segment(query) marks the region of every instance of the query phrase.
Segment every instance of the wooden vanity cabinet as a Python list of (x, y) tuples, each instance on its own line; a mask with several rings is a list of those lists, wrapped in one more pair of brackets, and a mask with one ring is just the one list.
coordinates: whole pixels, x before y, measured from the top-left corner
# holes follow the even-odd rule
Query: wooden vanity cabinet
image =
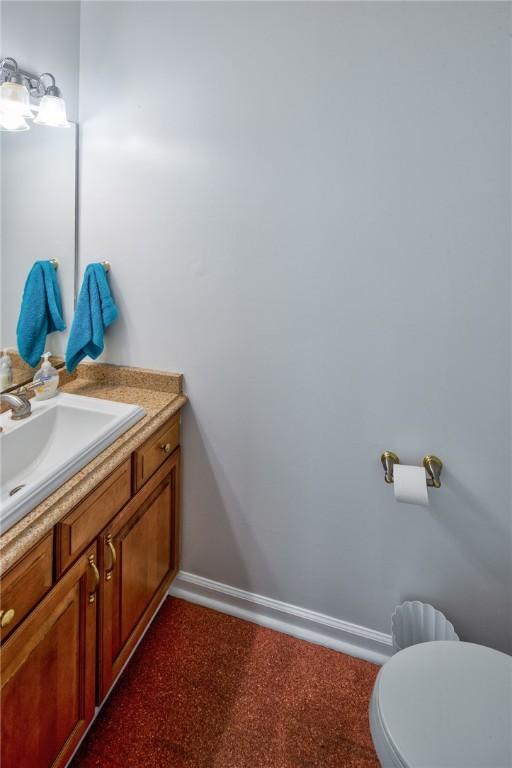
[(165, 594), (178, 566), (179, 554), (179, 536), (178, 525), (180, 452), (178, 448), (135, 496), (115, 517), (99, 538), (99, 547), (102, 554), (100, 596), (100, 632), (98, 694), (98, 703), (104, 697), (119, 673)]
[(97, 707), (111, 687), (155, 613), (179, 567), (179, 487), (180, 460), (179, 415), (169, 420), (76, 506), (38, 544), (3, 576), (0, 585), (4, 623), (0, 662), (1, 696), (1, 768), (64, 768), (94, 716)]
[(97, 588), (99, 583), (99, 575), (96, 569), (96, 543), (86, 551), (2, 646), (0, 667), (1, 671), (1, 768), (47, 768), (65, 765), (93, 717), (95, 709)]

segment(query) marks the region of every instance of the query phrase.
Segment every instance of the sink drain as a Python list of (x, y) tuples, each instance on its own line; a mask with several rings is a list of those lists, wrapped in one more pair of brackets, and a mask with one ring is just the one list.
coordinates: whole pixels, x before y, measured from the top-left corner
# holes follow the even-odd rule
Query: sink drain
[(10, 490), (9, 495), (9, 496), (13, 496), (14, 495), (23, 488), (24, 488), (26, 484), (21, 484), (17, 486)]

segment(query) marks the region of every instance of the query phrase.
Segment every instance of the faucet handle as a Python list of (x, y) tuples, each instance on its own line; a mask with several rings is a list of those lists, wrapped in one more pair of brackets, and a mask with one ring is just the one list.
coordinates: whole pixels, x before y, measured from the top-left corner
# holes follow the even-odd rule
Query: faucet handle
[(29, 405), (30, 405), (29, 398), (30, 398), (29, 385), (22, 385), (17, 389), (11, 393), (15, 395), (21, 400)]

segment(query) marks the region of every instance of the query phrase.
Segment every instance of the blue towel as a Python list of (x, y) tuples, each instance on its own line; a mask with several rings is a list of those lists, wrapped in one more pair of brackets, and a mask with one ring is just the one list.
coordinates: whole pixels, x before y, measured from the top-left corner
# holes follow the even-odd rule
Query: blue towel
[(34, 263), (25, 283), (17, 328), (17, 342), (19, 354), (32, 368), (36, 366), (45, 350), (47, 335), (52, 332), (65, 330), (66, 326), (62, 316), (62, 308), (60, 292), (55, 269), (51, 262), (41, 260)]
[(66, 349), (66, 368), (71, 373), (86, 356), (96, 359), (103, 352), (104, 346), (104, 331), (118, 317), (118, 311), (111, 294), (104, 267), (99, 262), (87, 266), (84, 276)]

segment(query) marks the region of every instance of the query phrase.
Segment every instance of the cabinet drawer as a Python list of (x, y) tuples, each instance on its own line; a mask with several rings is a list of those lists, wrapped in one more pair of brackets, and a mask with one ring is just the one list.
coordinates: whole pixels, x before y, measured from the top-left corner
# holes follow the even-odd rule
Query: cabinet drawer
[(149, 478), (164, 462), (171, 454), (180, 443), (180, 417), (178, 413), (177, 415), (163, 425), (161, 429), (148, 439), (140, 448), (135, 451), (135, 489), (139, 490), (142, 486)]
[(56, 526), (56, 569), (58, 578), (76, 558), (84, 548), (90, 544), (111, 519), (129, 500), (131, 496), (131, 461), (128, 459), (108, 477), (83, 501)]
[(1, 581), (0, 598), (1, 622), (9, 622), (0, 628), (2, 641), (6, 638), (49, 590), (52, 585), (52, 563), (53, 539), (51, 532), (19, 562), (5, 574)]

